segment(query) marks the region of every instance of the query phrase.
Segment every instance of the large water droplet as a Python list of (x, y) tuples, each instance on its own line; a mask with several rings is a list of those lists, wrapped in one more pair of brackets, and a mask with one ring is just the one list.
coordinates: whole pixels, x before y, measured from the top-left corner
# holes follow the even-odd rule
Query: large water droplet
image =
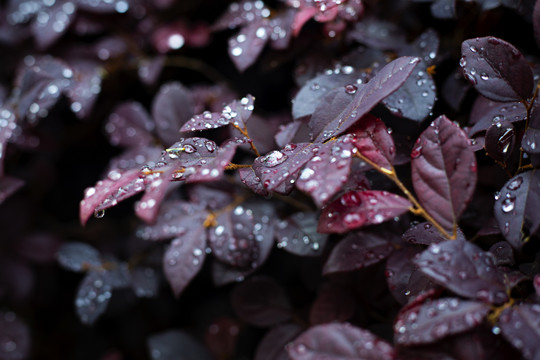
[(515, 197), (513, 196), (509, 196), (511, 197), (507, 197), (502, 201), (501, 210), (505, 213), (511, 212), (515, 207)]
[(288, 157), (284, 153), (280, 151), (274, 150), (263, 157), (262, 162), (264, 166), (269, 167), (274, 167), (279, 165), (286, 161)]

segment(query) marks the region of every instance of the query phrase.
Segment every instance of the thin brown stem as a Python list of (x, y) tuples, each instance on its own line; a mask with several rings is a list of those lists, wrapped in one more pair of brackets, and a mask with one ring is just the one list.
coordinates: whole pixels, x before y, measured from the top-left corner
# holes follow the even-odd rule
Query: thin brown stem
[(257, 157), (261, 156), (254, 143), (250, 137), (248, 132), (247, 127), (242, 128), (235, 124), (230, 124), (235, 128), (244, 136), (249, 140), (249, 143), (252, 150), (253, 150)]

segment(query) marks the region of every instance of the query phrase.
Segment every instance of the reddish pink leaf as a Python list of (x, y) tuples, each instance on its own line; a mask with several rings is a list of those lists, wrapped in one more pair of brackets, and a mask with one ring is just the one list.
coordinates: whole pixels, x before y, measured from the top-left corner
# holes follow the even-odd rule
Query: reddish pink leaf
[(361, 120), (357, 127), (354, 128), (354, 144), (360, 153), (378, 166), (389, 170), (393, 168), (392, 164), (396, 153), (394, 142), (385, 124), (378, 118), (370, 114), (366, 114)]
[(470, 146), (468, 138), (464, 131), (444, 116), (440, 116), (421, 134), (411, 153), (411, 161), (413, 185), (421, 204), (427, 211), (443, 228), (452, 233), (459, 217), (464, 211), (474, 192), (476, 183), (476, 161), (474, 153)]
[(367, 225), (378, 224), (402, 214), (408, 210), (412, 205), (407, 199), (385, 191), (371, 191), (352, 191), (345, 194), (322, 209), (322, 213), (319, 222), (318, 231), (324, 233), (343, 233)]

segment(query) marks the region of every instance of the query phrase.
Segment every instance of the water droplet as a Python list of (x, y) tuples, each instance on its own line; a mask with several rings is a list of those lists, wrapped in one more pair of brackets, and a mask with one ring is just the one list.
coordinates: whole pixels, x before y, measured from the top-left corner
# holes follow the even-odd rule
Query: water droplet
[(349, 84), (345, 86), (345, 90), (347, 94), (351, 94), (349, 95), (355, 94), (358, 89), (357, 85)]
[(261, 161), (265, 167), (274, 167), (279, 165), (286, 161), (288, 157), (283, 152), (276, 150), (274, 150), (263, 157)]
[(243, 51), (243, 49), (241, 47), (237, 46), (235, 47), (231, 50), (231, 54), (236, 57), (237, 57), (241, 55), (242, 55)]
[(510, 211), (514, 210), (515, 204), (515, 197), (513, 196), (509, 196), (511, 197), (507, 197), (502, 201), (501, 210), (505, 213), (512, 212)]
[(507, 185), (507, 189), (510, 190), (518, 190), (521, 185), (523, 181), (523, 178), (520, 176), (518, 176)]
[(488, 80), (489, 78), (488, 74), (484, 73), (481, 74), (481, 79), (484, 80)]

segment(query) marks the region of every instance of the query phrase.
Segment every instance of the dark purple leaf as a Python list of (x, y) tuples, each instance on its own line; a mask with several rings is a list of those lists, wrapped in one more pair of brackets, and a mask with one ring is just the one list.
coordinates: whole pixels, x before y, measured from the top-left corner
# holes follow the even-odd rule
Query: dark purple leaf
[(355, 137), (347, 136), (338, 139), (334, 141), (330, 141), (320, 146), (319, 150), (315, 156), (307, 163), (301, 172), (296, 184), (299, 189), (311, 195), (316, 204), (321, 207), (331, 199), (335, 194), (339, 192), (348, 179), (349, 175), (351, 171), (352, 157), (356, 150), (355, 146)]
[(322, 233), (343, 233), (367, 225), (378, 224), (402, 214), (408, 210), (412, 205), (408, 200), (395, 194), (384, 191), (368, 190), (370, 191), (353, 191), (346, 193), (322, 209), (322, 213), (319, 222), (318, 231)]
[(213, 142), (209, 140), (205, 142), (206, 150), (211, 153), (215, 152), (213, 158), (205, 162), (206, 163), (201, 162), (202, 165), (192, 169), (187, 167), (186, 171), (191, 174), (186, 179), (186, 183), (215, 181), (221, 178), (226, 168), (230, 163), (235, 153), (238, 146), (246, 142), (242, 139), (236, 138), (238, 139), (233, 139), (227, 142), (218, 148)]
[(298, 119), (307, 116), (312, 115), (316, 110), (321, 100), (327, 94), (332, 90), (337, 89), (343, 89), (344, 86), (348, 84), (355, 84), (359, 74), (352, 66), (346, 66), (337, 72), (330, 70), (321, 74), (306, 82), (294, 98), (292, 106), (292, 114), (294, 119)]
[(96, 55), (100, 60), (105, 61), (117, 58), (126, 53), (128, 45), (125, 40), (118, 36), (111, 36), (103, 39), (96, 43), (93, 47)]
[(155, 270), (149, 267), (135, 267), (131, 272), (131, 276), (132, 286), (136, 295), (139, 297), (143, 297), (148, 298), (156, 297), (158, 293), (159, 281), (158, 275)]
[(286, 347), (291, 359), (296, 360), (320, 360), (324, 359), (331, 360), (345, 359), (386, 360), (390, 360), (395, 358), (395, 354), (392, 346), (384, 340), (380, 339), (368, 331), (353, 326), (347, 323), (333, 323), (329, 324), (319, 325), (310, 328), (302, 334)]
[(146, 188), (143, 197), (135, 205), (135, 213), (139, 218), (148, 223), (153, 223), (157, 217), (161, 202), (165, 199), (166, 193), (174, 187), (171, 185), (171, 181), (176, 173), (175, 168), (171, 166), (160, 168), (161, 173), (157, 173), (146, 177)]
[[(419, 224), (415, 225), (407, 230), (402, 236), (403, 240), (410, 243), (414, 244), (429, 245), (433, 243), (439, 243), (447, 240), (433, 225), (428, 222), (424, 222)], [(458, 227), (457, 232), (457, 239), (464, 240), (466, 239), (462, 231)]]
[[(6, 199), (12, 195), (17, 191), (24, 185), (24, 181), (20, 179), (14, 177), (8, 176), (0, 176), (0, 204), (2, 204)], [(2, 147), (2, 143), (0, 141), (0, 147)], [(1, 151), (0, 153), (0, 162), (1, 160)]]
[(105, 259), (104, 263), (106, 263), (107, 268), (103, 273), (103, 277), (107, 283), (113, 289), (121, 289), (128, 288), (131, 284), (132, 281), (130, 271), (128, 268), (128, 264), (124, 262), (118, 262), (113, 256), (109, 259)]
[(333, 249), (323, 268), (323, 274), (325, 275), (337, 272), (348, 272), (363, 268), (374, 264), (382, 260), (390, 255), (394, 249), (393, 245), (388, 241), (386, 234), (379, 234), (364, 232), (357, 232), (348, 235), (337, 244)]
[(521, 352), (525, 359), (538, 359), (540, 356), (540, 349), (538, 346), (540, 339), (540, 305), (536, 304), (522, 304), (520, 305), (511, 307), (503, 311), (499, 319), (499, 325), (502, 331), (503, 336), (516, 348)]
[(60, 1), (50, 6), (43, 7), (37, 14), (32, 23), (31, 28), (38, 48), (43, 50), (47, 48), (63, 35), (74, 20), (76, 10), (76, 6), (71, 2), (60, 2)]
[(278, 325), (270, 329), (264, 336), (259, 343), (255, 352), (254, 360), (290, 360), (284, 347), (288, 342), (293, 340), (302, 330), (302, 329), (299, 325), (292, 323)]
[(400, 312), (394, 325), (395, 339), (398, 344), (407, 345), (427, 344), (435, 342), (442, 338), (455, 334), (464, 332), (481, 324), (484, 318), (490, 310), (490, 305), (485, 303), (479, 302), (462, 300), (458, 298), (444, 298), (433, 301), (429, 301), (416, 307), (410, 308), (405, 311)]
[(494, 206), (494, 214), (503, 235), (512, 247), (519, 250), (524, 244), (528, 240), (529, 236), (535, 234), (538, 230), (540, 226), (540, 219), (538, 216), (538, 207), (540, 203), (540, 192), (537, 187), (540, 182), (540, 173), (536, 170), (525, 172), (520, 174), (507, 181), (500, 191), (496, 195), (496, 200)]
[(439, 37), (436, 31), (430, 28), (419, 35), (415, 40), (412, 45), (412, 51), (402, 54), (405, 55), (413, 55), (420, 56), (422, 60), (426, 67), (433, 64), (436, 58), (440, 42)]
[(540, 4), (537, 0), (535, 3), (533, 12), (532, 17), (533, 22), (534, 36), (537, 44), (540, 48)]
[(511, 122), (504, 120), (493, 124), (486, 130), (484, 148), (489, 156), (498, 161), (504, 163), (508, 160), (515, 149), (516, 141), (516, 133), (514, 127)]
[(118, 155), (109, 160), (108, 169), (104, 172), (107, 174), (112, 174), (108, 178), (115, 178), (115, 172), (123, 172), (132, 169), (140, 169), (144, 167), (155, 168), (157, 164), (160, 160), (163, 149), (160, 147), (156, 147), (152, 145), (145, 145), (141, 146), (137, 146), (128, 148)]
[(330, 283), (323, 283), (320, 288), (310, 310), (310, 324), (315, 325), (333, 322), (343, 322), (348, 320), (353, 316), (356, 309), (356, 300), (351, 291), (337, 285)]
[(414, 257), (422, 250), (418, 247), (406, 247), (395, 251), (389, 256), (386, 262), (386, 269), (385, 274), (389, 289), (391, 293), (398, 302), (402, 304), (406, 304), (419, 295), (434, 288), (434, 284), (419, 270), (417, 265), (413, 261)]
[(141, 81), (142, 82), (147, 85), (155, 85), (160, 75), (165, 63), (165, 56), (160, 55), (150, 59), (144, 59), (140, 61), (138, 71), (138, 75)]
[(204, 335), (204, 341), (206, 346), (214, 356), (214, 358), (226, 357), (228, 358), (234, 356), (239, 337), (240, 331), (242, 325), (240, 321), (228, 316), (221, 316), (216, 318), (208, 325)]
[(291, 319), (291, 306), (288, 298), (284, 290), (272, 279), (268, 277), (253, 277), (240, 284), (236, 285), (231, 294), (231, 303), (236, 314), (244, 321), (252, 325), (260, 327), (268, 327)]
[(62, 245), (60, 236), (56, 234), (44, 232), (36, 232), (19, 238), (15, 246), (16, 252), (23, 258), (33, 263), (40, 264), (47, 264), (55, 261), (57, 256), (58, 251)]
[(72, 242), (63, 245), (58, 251), (57, 256), (58, 261), (61, 266), (67, 269), (78, 272), (82, 272), (100, 267), (102, 263), (99, 252), (92, 246), (84, 243), (76, 242)]
[(540, 153), (540, 109), (536, 102), (531, 111), (528, 126), (522, 139), (521, 144), (523, 150), (530, 154), (535, 154), (535, 155)]
[(149, 350), (150, 358), (154, 360), (212, 360), (213, 358), (206, 348), (190, 335), (182, 331), (176, 330), (170, 330), (161, 333), (155, 334), (149, 337), (147, 342)]
[(294, 214), (286, 219), (276, 223), (275, 232), (277, 247), (296, 255), (305, 256), (317, 256), (321, 255), (327, 240), (327, 235), (321, 234), (317, 232), (318, 214), (311, 212), (300, 212)]
[(434, 281), (457, 294), (462, 296), (496, 304), (505, 303), (508, 299), (503, 275), (496, 266), (494, 256), (490, 253), (484, 251), (477, 246), (467, 241), (459, 240), (454, 240), (437, 244), (433, 244), (418, 257), (415, 262), (426, 275)]
[(180, 201), (169, 201), (162, 204), (155, 223), (151, 225), (146, 225), (142, 226), (137, 229), (137, 236), (145, 240), (165, 240), (180, 236), (185, 236), (189, 238), (193, 236), (199, 232), (200, 228), (208, 216), (208, 212), (201, 205)]
[(95, 186), (86, 188), (84, 198), (80, 203), (80, 222), (84, 225), (91, 215), (114, 205), (119, 201), (143, 191), (145, 187), (144, 179), (140, 177), (140, 170), (136, 169), (132, 169), (124, 172), (110, 172), (108, 178), (97, 182)]
[[(97, 97), (101, 91), (101, 84), (104, 71), (99, 63), (88, 60), (78, 60), (70, 62), (73, 69), (72, 82), (65, 92), (71, 103), (71, 109), (78, 118), (86, 118), (92, 110)], [(68, 78), (69, 71), (65, 71), (64, 77)]]
[(112, 287), (104, 272), (96, 271), (89, 271), (80, 284), (76, 295), (75, 304), (77, 314), (80, 320), (85, 324), (92, 324), (105, 312), (112, 294)]
[(452, 233), (456, 227), (458, 218), (464, 211), (474, 192), (476, 183), (476, 161), (474, 153), (471, 149), (468, 138), (465, 132), (443, 115), (434, 120), (431, 124), (420, 136), (411, 153), (411, 159), (413, 186), (420, 202), (427, 211), (443, 228)]
[(128, 11), (130, 4), (132, 0), (76, 0), (76, 3), (79, 8), (90, 12), (101, 13), (111, 13), (115, 12), (120, 13), (124, 13)]
[(112, 145), (128, 147), (133, 146), (150, 145), (153, 141), (153, 137), (151, 133), (154, 129), (154, 125), (148, 113), (140, 103), (136, 102), (125, 102), (115, 108), (109, 117), (105, 126), (105, 130)]
[(247, 168), (242, 168), (238, 169), (238, 173), (241, 181), (251, 190), (255, 193), (262, 196), (269, 196), (269, 192), (265, 188), (261, 180), (255, 173), (252, 167)]
[(271, 46), (273, 49), (282, 50), (286, 49), (289, 46), (292, 35), (292, 26), (294, 19), (295, 15), (295, 11), (292, 9), (286, 9), (288, 10), (282, 11), (275, 15), (268, 21), (268, 25), (270, 41)]
[(269, 191), (274, 191), (283, 194), (289, 193), (293, 188), (296, 180), (303, 166), (316, 155), (319, 149), (318, 145), (311, 143), (287, 144), (281, 151), (275, 150), (263, 156), (256, 158), (253, 164), (253, 169), (256, 175), (260, 178), (265, 189)]
[(213, 211), (218, 211), (223, 208), (234, 202), (236, 195), (236, 190), (228, 185), (230, 184), (217, 183), (212, 184), (198, 184), (190, 186), (188, 190), (187, 190), (189, 198), (192, 205), (198, 205)]
[(496, 101), (517, 101), (526, 100), (531, 97), (534, 86), (534, 82), (531, 69), (523, 55), (511, 44), (495, 37), (483, 37), (464, 41), (462, 45), (462, 57), (459, 63), (463, 69), (465, 77), (471, 82), (480, 93), (486, 97)]
[(395, 115), (416, 121), (421, 122), (431, 114), (434, 105), (437, 98), (435, 83), (433, 79), (425, 68), (426, 64), (423, 63), (424, 66), (418, 66), (420, 69), (416, 71), (410, 76), (406, 80), (401, 87), (382, 101), (385, 106)]
[(471, 111), (469, 124), (473, 126), (467, 132), (472, 136), (480, 132), (488, 129), (492, 125), (504, 121), (514, 122), (521, 121), (525, 121), (527, 114), (525, 107), (521, 104), (517, 102), (506, 103), (496, 102), (488, 99), (482, 96), (478, 96)]
[(299, 120), (295, 120), (287, 124), (280, 126), (274, 137), (276, 143), (279, 147), (283, 147), (292, 142), (295, 137), (299, 131), (301, 127), (306, 126), (303, 122)]
[(361, 155), (382, 168), (389, 170), (393, 169), (392, 164), (396, 153), (394, 142), (388, 130), (383, 122), (378, 118), (367, 113), (362, 119), (362, 120), (358, 126), (354, 127), (354, 144)]
[[(246, 124), (249, 135), (249, 143), (255, 144), (259, 153), (267, 153), (277, 148), (277, 146), (273, 137), (267, 135), (276, 133), (280, 125), (291, 120), (289, 115), (282, 116), (266, 117), (265, 118), (255, 115), (254, 115), (249, 118), (249, 122)], [(245, 138), (237, 128), (233, 127), (229, 128), (232, 137)], [(250, 151), (251, 147), (247, 142), (242, 146), (246, 151)]]
[(461, 106), (471, 86), (471, 84), (464, 79), (460, 68), (457, 68), (447, 77), (442, 85), (441, 92), (442, 97), (447, 104), (453, 109), (451, 110), (457, 111), (461, 109)]
[(432, 14), (435, 18), (444, 19), (452, 19), (456, 18), (456, 0), (434, 0), (431, 6), (431, 10)]
[(269, 26), (268, 20), (264, 18), (260, 18), (251, 22), (246, 26), (242, 28), (236, 36), (230, 38), (228, 44), (228, 52), (231, 59), (239, 71), (243, 72), (255, 62), (269, 39), (269, 32), (272, 31)]
[(172, 240), (164, 255), (163, 262), (163, 269), (166, 277), (172, 289), (175, 296), (179, 297), (186, 287), (197, 274), (202, 267), (206, 254), (205, 250), (206, 246), (206, 228), (200, 223), (198, 229), (191, 231), (186, 235), (181, 236)]
[(354, 29), (347, 35), (351, 38), (372, 48), (383, 50), (397, 50), (403, 47), (406, 43), (405, 35), (396, 23), (388, 22), (372, 17), (369, 18), (365, 18), (355, 24)]
[[(357, 122), (360, 118), (371, 110), (377, 104), (395, 91), (404, 83), (420, 60), (420, 59), (412, 57), (401, 57), (388, 64), (377, 73), (367, 84), (361, 86), (351, 85), (354, 87), (346, 87), (340, 92), (335, 97), (340, 100), (331, 105), (329, 109), (319, 107), (310, 120), (309, 125), (313, 133), (313, 137), (316, 142), (322, 142), (334, 136), (341, 134)], [(354, 94), (351, 100), (346, 99), (351, 97), (347, 92)]]
[(0, 359), (5, 360), (21, 360), (28, 359), (31, 351), (31, 336), (29, 327), (12, 312), (0, 312)]
[(166, 146), (172, 144), (179, 139), (178, 132), (184, 124), (190, 119), (193, 114), (193, 102), (189, 90), (178, 82), (172, 82), (162, 86), (152, 103), (152, 116), (156, 125), (156, 130), (158, 135)]
[(205, 111), (201, 114), (194, 116), (182, 126), (181, 131), (183, 132), (192, 131), (213, 129), (231, 124), (244, 129), (251, 115), (254, 108), (254, 97), (249, 94), (239, 100), (235, 100), (223, 107), (221, 113)]

